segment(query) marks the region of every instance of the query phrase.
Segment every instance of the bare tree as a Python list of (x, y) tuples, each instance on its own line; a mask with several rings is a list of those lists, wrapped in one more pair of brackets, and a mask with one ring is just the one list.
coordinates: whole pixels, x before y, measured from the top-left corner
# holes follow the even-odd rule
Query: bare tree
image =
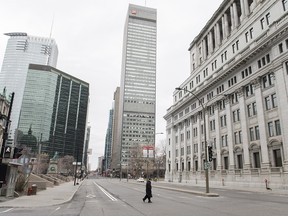
[(73, 165), (74, 157), (72, 156), (67, 155), (63, 157), (58, 160), (58, 171), (63, 174), (65, 175), (69, 175), (73, 174)]

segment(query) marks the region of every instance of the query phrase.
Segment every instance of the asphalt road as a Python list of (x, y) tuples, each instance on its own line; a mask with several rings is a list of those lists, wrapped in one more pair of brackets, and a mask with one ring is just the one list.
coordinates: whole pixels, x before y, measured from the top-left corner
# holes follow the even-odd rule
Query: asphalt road
[(253, 216), (284, 216), (288, 215), (288, 196), (283, 195), (248, 192), (233, 190), (213, 189), (213, 192), (219, 193), (220, 197), (207, 197), (197, 196), (192, 194), (157, 188), (152, 186), (153, 196), (152, 203), (143, 203), (142, 199), (145, 192), (145, 183), (132, 184), (114, 179), (89, 179), (84, 181), (71, 202), (57, 206), (25, 209), (18, 208), (3, 210), (0, 215), (15, 216), (61, 216), (140, 216), (165, 216), (186, 216), (190, 215), (197, 216), (239, 216)]

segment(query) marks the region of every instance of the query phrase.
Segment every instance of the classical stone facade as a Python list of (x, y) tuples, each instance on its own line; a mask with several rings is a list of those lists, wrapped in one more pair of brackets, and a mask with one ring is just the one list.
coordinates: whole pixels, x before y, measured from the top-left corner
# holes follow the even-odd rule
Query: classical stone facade
[(191, 72), (189, 76), (173, 94), (174, 103), (168, 110), (164, 117), (167, 122), (167, 148), (166, 171), (165, 177), (167, 181), (183, 181), (198, 184), (205, 182), (205, 140), (207, 146), (212, 146), (212, 159), (209, 163), (209, 179), (211, 185), (226, 185), (230, 184), (263, 187), (266, 179), (271, 186), (281, 188), (288, 187), (288, 126), (285, 122), (288, 118), (288, 16), (288, 0), (225, 0), (199, 34), (192, 42), (189, 47), (190, 55)]

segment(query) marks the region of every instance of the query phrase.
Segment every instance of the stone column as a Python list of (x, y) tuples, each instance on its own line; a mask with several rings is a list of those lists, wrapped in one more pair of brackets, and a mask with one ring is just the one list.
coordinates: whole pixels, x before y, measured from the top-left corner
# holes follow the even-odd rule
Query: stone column
[(235, 28), (237, 28), (239, 24), (238, 14), (237, 10), (237, 6), (235, 2), (232, 4), (233, 9), (233, 13), (234, 17)]
[(191, 166), (191, 171), (193, 171), (194, 167), (194, 158), (193, 160), (194, 156), (194, 150), (193, 135), (193, 122), (191, 117), (189, 118), (190, 120), (190, 128), (189, 126), (190, 132), (190, 138), (191, 154), (188, 156), (190, 156)]
[(201, 159), (202, 150), (201, 139), (202, 141), (201, 136), (202, 138), (201, 131), (201, 120), (199, 114), (197, 117), (197, 133), (198, 137), (197, 135), (198, 151), (198, 170), (201, 171), (202, 167), (202, 157)]
[(225, 25), (226, 39), (228, 37), (230, 33), (229, 31), (229, 27), (228, 24), (229, 26), (228, 19), (228, 15), (225, 13), (224, 15)]
[(217, 163), (217, 169), (218, 171), (222, 170), (221, 157), (221, 146), (220, 142), (221, 138), (220, 131), (219, 114), (219, 109), (218, 105), (216, 106), (215, 107), (215, 126), (216, 142), (216, 147), (217, 159), (216, 157)]
[(237, 89), (238, 99), (240, 110), (240, 115), (241, 125), (243, 144), (244, 164), (243, 166), (244, 170), (250, 170), (251, 166), (251, 163), (249, 155), (249, 141), (248, 130), (246, 114), (246, 104), (244, 96), (244, 93), (242, 88)]
[(245, 19), (249, 14), (249, 8), (247, 0), (240, 0), (241, 7), (242, 17), (241, 15), (241, 20)]
[(171, 182), (172, 180), (173, 182), (176, 177), (176, 166), (175, 162), (176, 158), (176, 147), (175, 138), (176, 134), (175, 129), (175, 125), (173, 124), (171, 128), (171, 155), (170, 162), (171, 170), (170, 174), (171, 178)]
[(235, 18), (234, 14), (233, 5), (230, 6), (231, 21), (231, 30), (232, 32), (235, 28), (235, 20), (234, 16)]
[(265, 168), (270, 167), (268, 149), (268, 137), (266, 131), (266, 130), (265, 111), (263, 105), (263, 97), (261, 89), (261, 78), (258, 78), (253, 81), (254, 91), (255, 89), (255, 95), (257, 110), (257, 116), (259, 128), (260, 138), (261, 150), (261, 154), (262, 164), (261, 168)]
[(210, 56), (213, 52), (212, 38), (212, 34), (211, 30), (208, 34), (208, 46), (209, 54)]
[(226, 33), (225, 20), (223, 15), (221, 19), (222, 19), (222, 30), (223, 36), (223, 40), (226, 39), (227, 35)]
[(220, 33), (219, 26), (218, 21), (214, 27), (215, 37), (215, 47), (216, 49), (219, 48), (220, 44)]
[(201, 49), (202, 51), (201, 55), (203, 60), (207, 59), (206, 58), (206, 45), (205, 40), (204, 38), (201, 42), (201, 46), (202, 44)]
[(232, 124), (231, 111), (231, 107), (230, 103), (229, 98), (225, 98), (225, 106), (226, 114), (227, 132), (228, 140), (227, 138), (229, 154), (229, 171), (233, 171), (235, 170), (234, 153), (234, 149), (233, 132)]
[[(186, 120), (183, 121), (184, 125), (184, 134), (183, 132), (184, 140), (183, 138), (184, 146), (183, 144), (184, 150), (184, 156), (183, 154), (184, 160), (184, 170), (182, 171), (187, 171), (187, 144), (186, 133), (187, 131), (186, 126), (187, 128), (186, 124)], [(181, 163), (182, 165), (182, 162)], [(182, 166), (181, 167), (182, 169)]]
[[(278, 112), (280, 121), (282, 138), (283, 157), (284, 165), (283, 163), (284, 173), (288, 174), (288, 144), (287, 146), (288, 138), (288, 126), (287, 122), (288, 116), (288, 108), (287, 110), (288, 104), (288, 79), (284, 68), (282, 68), (286, 66), (284, 62), (280, 67), (276, 68), (276, 71), (274, 72), (275, 82), (276, 95), (278, 104)], [(288, 184), (288, 182), (285, 183)]]

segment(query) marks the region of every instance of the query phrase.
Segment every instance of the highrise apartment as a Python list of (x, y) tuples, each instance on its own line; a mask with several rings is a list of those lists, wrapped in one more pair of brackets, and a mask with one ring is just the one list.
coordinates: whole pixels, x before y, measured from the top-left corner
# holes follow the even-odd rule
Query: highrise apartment
[(14, 136), (18, 125), (18, 121), (20, 113), (24, 89), (26, 82), (26, 78), (28, 70), (29, 64), (33, 63), (34, 64), (50, 65), (51, 66), (56, 67), (58, 54), (58, 49), (55, 40), (50, 38), (38, 37), (30, 36), (26, 33), (20, 32), (16, 32), (12, 33), (4, 34), (10, 37), (8, 41), (0, 75), (0, 86), (1, 92), (6, 86), (6, 93), (7, 95), (15, 91), (14, 99), (11, 116), (11, 122), (7, 144), (12, 144), (15, 137)]
[(60, 156), (71, 155), (81, 161), (83, 154), (86, 129), (89, 95), (89, 84), (75, 77), (49, 66), (30, 64), (28, 70), (21, 111), (19, 122), (18, 142), (22, 145), (30, 147), (32, 152), (36, 153), (41, 152), (47, 153), (52, 157), (57, 151)]
[(128, 10), (124, 31), (122, 66), (120, 92), (119, 122), (118, 126), (119, 134), (119, 139), (121, 147), (121, 151), (122, 165), (126, 164), (130, 157), (132, 149), (145, 145), (154, 145), (155, 135), (155, 120), (156, 88), (156, 50), (157, 28), (157, 13), (155, 9), (134, 5), (130, 4)]
[[(209, 169), (210, 184), (239, 184), (256, 187), (265, 187), (265, 178), (272, 188), (279, 187), (288, 187), (288, 129), (287, 123), (288, 115), (288, 25), (287, 18), (288, 0), (225, 0), (220, 6), (199, 34), (191, 43), (189, 47), (191, 70), (188, 77), (173, 94), (174, 103), (168, 110), (164, 118), (167, 122), (167, 141), (166, 180), (191, 182), (201, 184), (205, 178), (204, 170)], [(210, 162), (205, 161), (206, 145), (211, 146)]]

